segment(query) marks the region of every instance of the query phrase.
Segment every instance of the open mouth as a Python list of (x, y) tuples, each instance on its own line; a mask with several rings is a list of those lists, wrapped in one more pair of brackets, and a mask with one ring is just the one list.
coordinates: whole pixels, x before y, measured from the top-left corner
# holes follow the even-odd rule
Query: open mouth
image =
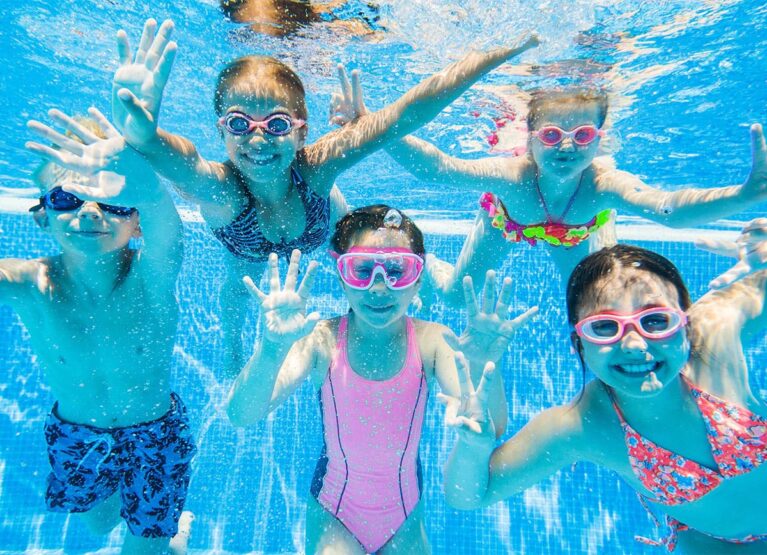
[(612, 367), (621, 374), (633, 376), (645, 376), (652, 372), (657, 372), (662, 365), (661, 362), (655, 361), (656, 362), (651, 362), (616, 365)]
[(103, 236), (108, 234), (106, 232), (96, 231), (77, 231), (76, 235), (84, 237), (98, 237)]
[(244, 152), (240, 154), (240, 157), (253, 164), (258, 165), (267, 165), (273, 162), (277, 159), (277, 154), (268, 154), (248, 153)]

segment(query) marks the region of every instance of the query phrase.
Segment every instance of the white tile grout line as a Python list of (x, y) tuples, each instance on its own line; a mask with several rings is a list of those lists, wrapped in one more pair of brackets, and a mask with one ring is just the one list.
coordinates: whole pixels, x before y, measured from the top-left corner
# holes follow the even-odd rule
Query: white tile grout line
[[(706, 229), (688, 228), (674, 229), (650, 223), (640, 218), (632, 217), (619, 217), (617, 227), (618, 239), (632, 241), (685, 242), (692, 242), (701, 238), (724, 240), (733, 240), (746, 222), (727, 220), (721, 220), (717, 223), (727, 229)], [(424, 218), (415, 215), (415, 220), (419, 227), (425, 234), (438, 235), (467, 235), (474, 220), (455, 220)], [(21, 214), (27, 214), (29, 207), (36, 203), (36, 199), (4, 196), (0, 196), (0, 213)], [(185, 208), (178, 208), (182, 221), (190, 223), (204, 223), (199, 211)], [(417, 213), (420, 211), (405, 211)]]

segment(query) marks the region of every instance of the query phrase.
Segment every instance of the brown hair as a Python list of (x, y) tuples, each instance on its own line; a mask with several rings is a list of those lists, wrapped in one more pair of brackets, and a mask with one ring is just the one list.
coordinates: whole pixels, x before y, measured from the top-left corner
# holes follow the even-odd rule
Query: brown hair
[(214, 107), (217, 115), (221, 117), (226, 109), (225, 102), (227, 93), (233, 90), (238, 92), (262, 94), (262, 91), (271, 90), (283, 93), (288, 99), (297, 117), (306, 120), (308, 116), (305, 98), (305, 91), (300, 78), (291, 68), (274, 58), (266, 56), (247, 56), (237, 59), (226, 65), (218, 75), (214, 97)]
[[(378, 204), (359, 208), (346, 214), (336, 223), (335, 230), (330, 242), (331, 246), (336, 253), (341, 254), (347, 252), (356, 236), (360, 233), (367, 230), (377, 230), (384, 227), (384, 219), (392, 207), (382, 204)], [(411, 250), (419, 256), (424, 257), (425, 253), (423, 234), (414, 222), (400, 210), (401, 222), (398, 228), (408, 237)]]
[(536, 90), (531, 93), (528, 105), (527, 125), (529, 130), (535, 130), (547, 105), (554, 104), (588, 104), (593, 103), (597, 105), (598, 113), (597, 127), (601, 128), (604, 124), (608, 113), (609, 100), (606, 92), (598, 89), (561, 89), (557, 90)]

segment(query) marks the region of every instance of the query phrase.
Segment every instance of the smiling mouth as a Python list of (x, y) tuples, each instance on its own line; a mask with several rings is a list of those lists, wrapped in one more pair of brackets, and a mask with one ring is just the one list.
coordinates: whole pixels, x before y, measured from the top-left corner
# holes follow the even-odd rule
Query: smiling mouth
[(378, 313), (384, 313), (390, 310), (393, 306), (394, 305), (388, 305), (379, 307), (368, 305), (367, 304), (368, 309), (373, 312)]
[(257, 165), (266, 165), (271, 163), (277, 159), (277, 154), (266, 154), (246, 153), (244, 152), (240, 154), (241, 158), (242, 158), (251, 163)]
[(76, 232), (76, 234), (81, 236), (90, 237), (97, 237), (102, 236), (108, 234), (106, 232), (96, 231), (80, 231)]
[(662, 365), (661, 362), (656, 361), (652, 362), (630, 364), (614, 365), (613, 367), (616, 371), (625, 375), (636, 376), (645, 376), (652, 372), (657, 372)]

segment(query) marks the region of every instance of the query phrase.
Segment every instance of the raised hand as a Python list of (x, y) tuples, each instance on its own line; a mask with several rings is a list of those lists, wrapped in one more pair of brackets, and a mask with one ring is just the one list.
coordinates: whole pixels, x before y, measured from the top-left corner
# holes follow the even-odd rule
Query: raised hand
[(277, 255), (273, 253), (269, 256), (268, 263), (269, 289), (268, 294), (263, 293), (248, 276), (243, 278), (244, 284), (260, 305), (265, 340), (274, 343), (289, 345), (311, 333), (320, 317), (319, 313), (315, 312), (306, 315), (306, 303), (310, 295), (317, 264), (314, 260), (309, 264), (304, 276), (296, 289), (301, 252), (295, 249), (292, 253), (284, 285), (280, 284)]
[(352, 70), (350, 82), (343, 64), (338, 64), (337, 71), (340, 84), (341, 92), (335, 92), (331, 97), (329, 113), (329, 123), (342, 126), (368, 113), (367, 109), (364, 102), (360, 79), (360, 70)]
[(751, 139), (752, 161), (752, 167), (751, 172), (747, 180), (743, 186), (741, 194), (748, 199), (754, 199), (767, 196), (767, 146), (761, 124), (753, 124), (750, 129)]
[(446, 336), (446, 340), (453, 349), (462, 352), (473, 364), (483, 364), (487, 361), (497, 362), (501, 359), (516, 329), (522, 326), (537, 312), (538, 308), (534, 307), (514, 319), (507, 319), (511, 295), (511, 281), (508, 277), (504, 279), (498, 301), (494, 304), (496, 276), (495, 271), (489, 270), (486, 274), (482, 295), (482, 307), (480, 308), (470, 275), (463, 278), (463, 286), (468, 318), (467, 326), (461, 337)]
[(129, 143), (139, 150), (156, 136), (157, 124), (163, 92), (171, 71), (177, 48), (176, 43), (170, 40), (173, 30), (173, 21), (165, 20), (157, 30), (157, 22), (153, 19), (148, 19), (145, 24), (138, 48), (132, 57), (126, 31), (120, 30), (117, 35), (117, 42), (120, 65), (113, 78), (113, 97), (112, 101), (113, 119)]
[(446, 406), (444, 421), (446, 426), (456, 428), (462, 439), (472, 443), (493, 443), (495, 439), (495, 429), (489, 413), (489, 395), (490, 385), (495, 376), (495, 366), (491, 361), (485, 364), (479, 386), (475, 389), (472, 380), (468, 362), (461, 352), (456, 352), (454, 356), (459, 380), (460, 398), (438, 393), (438, 400)]
[[(127, 202), (125, 188), (125, 176), (147, 167), (140, 155), (127, 146), (124, 139), (117, 130), (98, 109), (91, 107), (88, 112), (103, 130), (103, 138), (69, 116), (56, 109), (48, 111), (51, 118), (79, 141), (55, 130), (51, 127), (35, 120), (29, 121), (28, 126), (34, 133), (54, 144), (56, 148), (33, 141), (25, 143), (26, 148), (61, 167), (77, 172), (61, 183), (62, 189), (86, 200), (100, 201), (117, 199), (121, 203), (133, 206), (134, 202)], [(132, 196), (136, 196), (137, 192), (133, 191)]]
[(757, 271), (767, 269), (767, 218), (757, 218), (748, 223), (734, 242), (709, 240), (705, 239), (696, 241), (696, 246), (703, 249), (720, 255), (729, 256), (739, 260), (733, 267), (710, 282), (709, 286), (713, 289), (721, 289)]

